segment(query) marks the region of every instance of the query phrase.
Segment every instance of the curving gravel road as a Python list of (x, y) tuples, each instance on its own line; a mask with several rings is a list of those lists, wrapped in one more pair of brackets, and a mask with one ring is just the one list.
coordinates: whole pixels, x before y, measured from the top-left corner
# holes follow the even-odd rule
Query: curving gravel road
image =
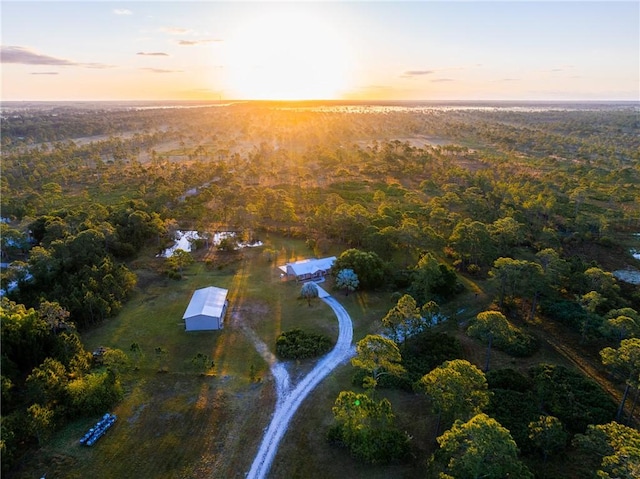
[(335, 347), (325, 356), (319, 362), (293, 389), (288, 391), (284, 388), (278, 387), (279, 391), (285, 390), (284, 394), (279, 395), (275, 411), (270, 423), (264, 434), (261, 444), (249, 472), (246, 477), (250, 479), (264, 479), (267, 475), (277, 452), (281, 440), (284, 436), (291, 420), (299, 407), (310, 392), (335, 368), (353, 355), (351, 344), (353, 336), (353, 330), (351, 318), (343, 307), (333, 298), (327, 295), (321, 299), (333, 309), (338, 319), (339, 327), (339, 335)]

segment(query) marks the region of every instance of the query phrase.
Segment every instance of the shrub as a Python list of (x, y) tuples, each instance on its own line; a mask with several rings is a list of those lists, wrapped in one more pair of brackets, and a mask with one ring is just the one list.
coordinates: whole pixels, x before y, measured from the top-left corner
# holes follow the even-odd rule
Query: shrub
[(506, 369), (492, 370), (485, 374), (490, 389), (506, 389), (519, 392), (526, 392), (532, 389), (533, 383), (532, 379), (513, 369), (508, 368)]
[(532, 446), (528, 436), (529, 432), (528, 427), (529, 423), (538, 419), (540, 412), (535, 401), (534, 396), (532, 391), (521, 392), (507, 388), (493, 388), (490, 384), (491, 395), (489, 404), (486, 411), (490, 416), (494, 418), (510, 431), (513, 438), (521, 450), (525, 452), (531, 452)]
[(416, 381), (436, 367), (445, 361), (463, 358), (463, 352), (459, 340), (452, 336), (442, 333), (435, 333), (430, 331), (426, 331), (418, 334), (408, 340), (402, 352), (403, 358), (403, 364), (412, 383)]
[(289, 331), (281, 333), (276, 342), (276, 352), (277, 356), (283, 359), (304, 359), (319, 356), (328, 352), (332, 348), (332, 343), (331, 339), (323, 335), (305, 332), (300, 329), (294, 329)]
[(541, 307), (543, 314), (553, 320), (558, 321), (570, 327), (577, 329), (587, 319), (588, 314), (577, 302), (564, 300), (566, 301), (546, 301), (542, 302)]
[(481, 271), (480, 267), (478, 265), (474, 264), (470, 264), (467, 268), (467, 271), (470, 275), (475, 276), (479, 276)]
[(539, 343), (536, 338), (526, 333), (509, 322), (502, 313), (495, 311), (486, 311), (478, 314), (477, 318), (472, 322), (467, 331), (468, 336), (481, 340), (487, 344), (492, 337), (492, 345), (497, 349), (516, 357), (527, 357), (532, 355), (539, 347)]
[(116, 375), (110, 371), (102, 373), (92, 373), (87, 375), (82, 378), (71, 381), (68, 385), (68, 390), (71, 404), (74, 414), (84, 414), (86, 415), (99, 414), (108, 409), (122, 399), (123, 395), (123, 389)]
[(347, 448), (353, 457), (362, 462), (370, 464), (386, 464), (395, 462), (405, 459), (409, 452), (409, 436), (397, 428), (395, 424), (395, 417), (392, 411), (390, 402), (384, 398), (379, 402), (364, 394), (358, 394), (351, 391), (342, 391), (336, 400), (335, 405), (332, 409), (336, 422), (329, 429), (327, 439), (333, 445)]
[(540, 407), (542, 413), (555, 416), (563, 422), (571, 433), (584, 432), (589, 424), (602, 424), (610, 421), (615, 417), (616, 405), (595, 381), (565, 367), (557, 365), (541, 364), (530, 369), (529, 374), (533, 381), (536, 394), (536, 400)]
[[(408, 378), (407, 374), (402, 374), (401, 376), (389, 375), (382, 375), (377, 381), (376, 387), (379, 389), (397, 389), (404, 390), (409, 392), (413, 390), (412, 381)], [(365, 379), (371, 377), (368, 371), (360, 368), (357, 368), (352, 377), (352, 385), (362, 387)]]

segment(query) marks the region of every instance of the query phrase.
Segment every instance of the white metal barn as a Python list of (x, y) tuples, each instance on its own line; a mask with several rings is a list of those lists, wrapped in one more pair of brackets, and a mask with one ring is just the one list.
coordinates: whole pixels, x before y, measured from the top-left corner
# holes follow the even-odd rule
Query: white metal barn
[(216, 287), (206, 287), (195, 291), (183, 316), (186, 331), (218, 330), (223, 328), (224, 317), (228, 304), (227, 298), (228, 290)]

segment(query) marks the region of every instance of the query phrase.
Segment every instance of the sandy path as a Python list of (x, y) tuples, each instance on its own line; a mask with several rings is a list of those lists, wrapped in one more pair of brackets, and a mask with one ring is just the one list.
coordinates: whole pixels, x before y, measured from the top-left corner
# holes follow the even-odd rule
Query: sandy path
[[(260, 446), (249, 472), (246, 477), (250, 479), (264, 479), (267, 475), (277, 452), (279, 443), (286, 433), (289, 424), (295, 413), (310, 392), (335, 368), (353, 355), (351, 344), (353, 336), (353, 331), (351, 319), (345, 309), (333, 298), (327, 295), (321, 299), (335, 311), (339, 324), (339, 335), (335, 346), (332, 351), (322, 358), (316, 366), (290, 391), (280, 386), (278, 376), (275, 375), (278, 388), (278, 399), (273, 417), (264, 435)], [(271, 368), (273, 373), (276, 363)]]
[(276, 385), (277, 398), (276, 409), (280, 406), (283, 401), (285, 396), (289, 393), (290, 387), (290, 376), (283, 363), (278, 362), (276, 356), (270, 351), (268, 347), (257, 335), (253, 330), (245, 326), (240, 327), (253, 343), (256, 349), (269, 365), (270, 370), (274, 378)]

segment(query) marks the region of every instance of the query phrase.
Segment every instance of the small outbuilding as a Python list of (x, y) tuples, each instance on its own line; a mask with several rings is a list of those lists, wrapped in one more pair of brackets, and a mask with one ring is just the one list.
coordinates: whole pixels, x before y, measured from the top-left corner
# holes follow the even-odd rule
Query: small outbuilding
[(222, 329), (225, 315), (228, 304), (227, 298), (228, 290), (212, 286), (196, 290), (193, 295), (189, 304), (183, 316), (186, 331), (218, 330)]
[(327, 276), (336, 260), (336, 256), (318, 259), (307, 259), (298, 261), (281, 266), (280, 269), (285, 273), (288, 278), (294, 278), (298, 281), (317, 280)]

